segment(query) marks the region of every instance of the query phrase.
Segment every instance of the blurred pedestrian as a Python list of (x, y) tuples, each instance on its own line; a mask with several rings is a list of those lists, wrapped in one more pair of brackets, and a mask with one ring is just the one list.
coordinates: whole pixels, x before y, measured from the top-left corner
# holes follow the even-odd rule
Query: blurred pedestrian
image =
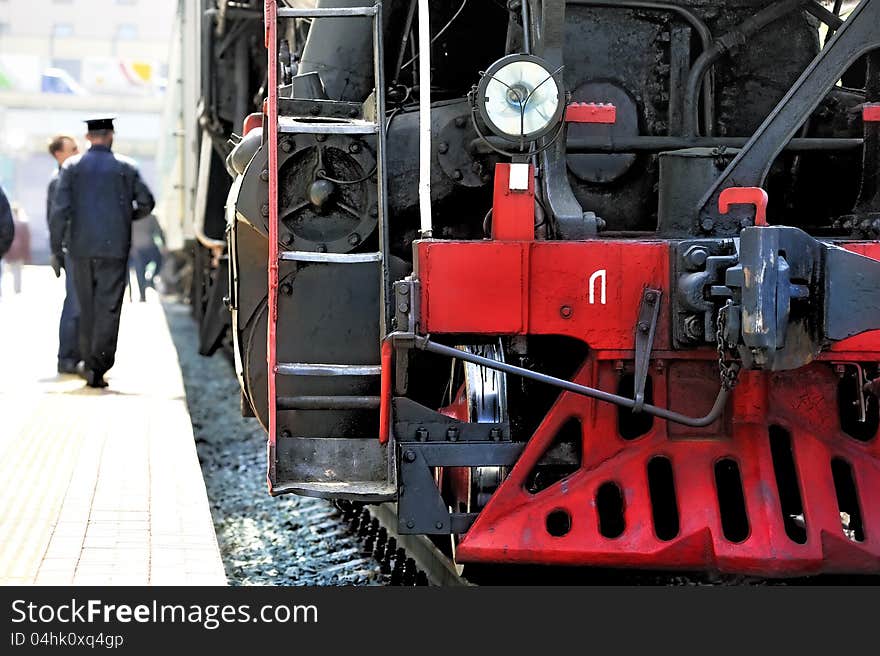
[[(66, 251), (68, 232), (62, 235), (60, 244), (53, 245), (51, 263), (56, 275), (60, 277), (61, 269), (65, 272), (65, 296), (59, 324), (59, 343), (57, 371), (62, 374), (78, 373), (78, 367), (82, 359), (79, 346), (79, 321), (80, 311), (75, 289), (73, 265), (69, 255)], [(59, 134), (50, 140), (48, 146), (49, 153), (57, 162), (57, 168), (53, 173), (48, 187), (46, 215), (51, 227), (51, 220), (54, 204), (54, 197), (57, 189), (60, 170), (65, 161), (79, 152), (76, 140), (69, 135)]]
[[(164, 236), (157, 218), (154, 214), (150, 215), (132, 224), (132, 242), (129, 261), (131, 267), (135, 272), (139, 293), (140, 302), (146, 302), (146, 287), (155, 287), (154, 280), (161, 268), (163, 259), (162, 250), (164, 243)], [(129, 281), (129, 297), (131, 301), (133, 295), (130, 280)]]
[(122, 305), (128, 272), (127, 262), (131, 246), (132, 221), (149, 215), (155, 204), (154, 198), (142, 179), (135, 162), (112, 152), (114, 134), (113, 117), (89, 119), (87, 138), (92, 146), (86, 153), (72, 157), (62, 166), (50, 222), (53, 253), (61, 248), (65, 231), (69, 227), (68, 252), (71, 257), (80, 309), (80, 350), (85, 362), (87, 386), (96, 388), (107, 387), (103, 374), (114, 365)]
[(5, 193), (2, 187), (0, 187), (0, 262), (11, 246), (14, 238), (15, 230), (13, 218), (11, 209)]
[(22, 290), (22, 272), (25, 265), (30, 264), (31, 258), (30, 233), (27, 212), (17, 203), (13, 203), (11, 208), (14, 226), (14, 236), (13, 241), (5, 256), (6, 268), (11, 271), (13, 276), (13, 288), (15, 294), (20, 294)]

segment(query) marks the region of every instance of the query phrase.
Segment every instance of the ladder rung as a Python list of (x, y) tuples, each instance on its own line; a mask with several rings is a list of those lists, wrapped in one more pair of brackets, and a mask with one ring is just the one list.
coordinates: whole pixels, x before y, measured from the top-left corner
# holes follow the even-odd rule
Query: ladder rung
[(380, 407), (380, 397), (376, 396), (286, 396), (277, 398), (277, 409), (282, 410), (342, 410), (375, 409)]
[(325, 253), (298, 251), (284, 251), (279, 254), (279, 259), (283, 261), (312, 262), (316, 263), (339, 264), (351, 264), (375, 262), (381, 261), (383, 255), (379, 252), (359, 253), (351, 253), (347, 254), (339, 253)]
[(377, 6), (368, 6), (366, 7), (336, 8), (279, 8), (277, 11), (278, 18), (320, 18), (343, 17), (357, 17), (361, 16), (368, 17), (375, 16), (377, 12)]
[(278, 129), (280, 133), (317, 134), (338, 134), (361, 135), (376, 134), (380, 128), (375, 122), (354, 119), (346, 121), (304, 121), (282, 116), (278, 120)]
[(381, 365), (351, 365), (329, 364), (297, 363), (278, 363), (276, 366), (276, 372), (281, 375), (296, 376), (377, 376), (381, 375)]

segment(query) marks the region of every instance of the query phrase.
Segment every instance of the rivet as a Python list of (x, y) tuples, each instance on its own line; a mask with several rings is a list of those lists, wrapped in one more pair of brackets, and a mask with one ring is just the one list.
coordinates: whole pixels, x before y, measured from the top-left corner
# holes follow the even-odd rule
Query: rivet
[(443, 527), (443, 523), (439, 521), (435, 523), (435, 528), (439, 530), (441, 530)]
[(360, 235), (356, 233), (352, 233), (348, 238), (348, 242), (352, 245), (357, 245), (360, 241), (361, 240)]
[(410, 529), (414, 528), (415, 524), (416, 523), (412, 520), (408, 520), (406, 523), (407, 527)]
[(571, 306), (567, 305), (563, 305), (560, 309), (560, 315), (565, 319), (570, 319), (573, 314), (573, 310)]
[(269, 179), (269, 173), (268, 169), (265, 169), (261, 172), (260, 177), (262, 181), (267, 182)]
[(416, 455), (414, 451), (410, 449), (410, 450), (405, 451), (404, 455), (404, 459), (408, 462), (411, 463), (415, 461), (416, 459)]
[(438, 151), (440, 154), (444, 154), (448, 152), (449, 148), (448, 144), (445, 142), (440, 142), (438, 145)]
[(350, 153), (356, 154), (361, 152), (361, 148), (362, 149), (360, 144), (355, 142), (356, 143), (351, 143), (348, 148)]

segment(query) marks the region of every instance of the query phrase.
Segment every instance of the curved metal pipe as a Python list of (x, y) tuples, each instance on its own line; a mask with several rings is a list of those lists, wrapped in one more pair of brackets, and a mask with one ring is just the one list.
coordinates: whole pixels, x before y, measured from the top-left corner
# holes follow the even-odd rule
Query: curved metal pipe
[[(737, 27), (715, 40), (711, 47), (703, 52), (697, 59), (691, 69), (686, 82), (683, 113), (684, 131), (685, 136), (698, 136), (698, 107), (697, 98), (707, 73), (721, 57), (736, 47), (743, 45), (749, 38), (768, 25), (798, 9), (812, 0), (781, 0), (772, 4), (748, 19)], [(710, 136), (711, 131), (707, 130)]]
[[(425, 337), (415, 336), (415, 345), (418, 349), (468, 362), (556, 387), (577, 394), (630, 409), (634, 409), (636, 405), (635, 400), (558, 378), (487, 358), (433, 342)], [(690, 417), (673, 411), (648, 404), (642, 405), (641, 411), (653, 416), (686, 426), (698, 428), (707, 427), (716, 421), (722, 414), (731, 394), (730, 390), (721, 387), (711, 410), (704, 417)]]
[[(639, 9), (666, 11), (677, 14), (689, 24), (699, 36), (704, 53), (712, 47), (713, 41), (712, 33), (706, 23), (695, 13), (686, 7), (667, 3), (638, 0), (567, 0), (567, 4), (585, 6), (616, 8)], [(710, 128), (714, 126), (714, 86), (711, 77), (703, 87), (704, 103), (704, 121)], [(713, 130), (709, 129), (710, 135)]]

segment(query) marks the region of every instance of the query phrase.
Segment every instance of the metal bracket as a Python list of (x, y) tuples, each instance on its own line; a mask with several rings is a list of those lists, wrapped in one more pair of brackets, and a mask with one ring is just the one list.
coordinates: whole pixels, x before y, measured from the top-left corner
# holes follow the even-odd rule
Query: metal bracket
[(491, 423), (462, 422), (430, 409), (410, 399), (403, 397), (397, 397), (392, 400), (394, 423), (394, 433), (398, 440), (408, 440), (422, 443), (447, 442), (459, 443), (478, 442), (507, 442), (511, 440), (509, 422)]
[(399, 442), (400, 486), (398, 505), (398, 529), (401, 534), (435, 534), (464, 533), (476, 519), (477, 514), (450, 512), (443, 499), (435, 481), (431, 467), (513, 466), (525, 447), (525, 443), (501, 442), (442, 443), (434, 442)]
[(647, 288), (643, 292), (635, 334), (635, 367), (634, 386), (635, 392), (633, 412), (638, 413), (642, 411), (645, 403), (645, 389), (649, 365), (659, 313), (662, 290)]

